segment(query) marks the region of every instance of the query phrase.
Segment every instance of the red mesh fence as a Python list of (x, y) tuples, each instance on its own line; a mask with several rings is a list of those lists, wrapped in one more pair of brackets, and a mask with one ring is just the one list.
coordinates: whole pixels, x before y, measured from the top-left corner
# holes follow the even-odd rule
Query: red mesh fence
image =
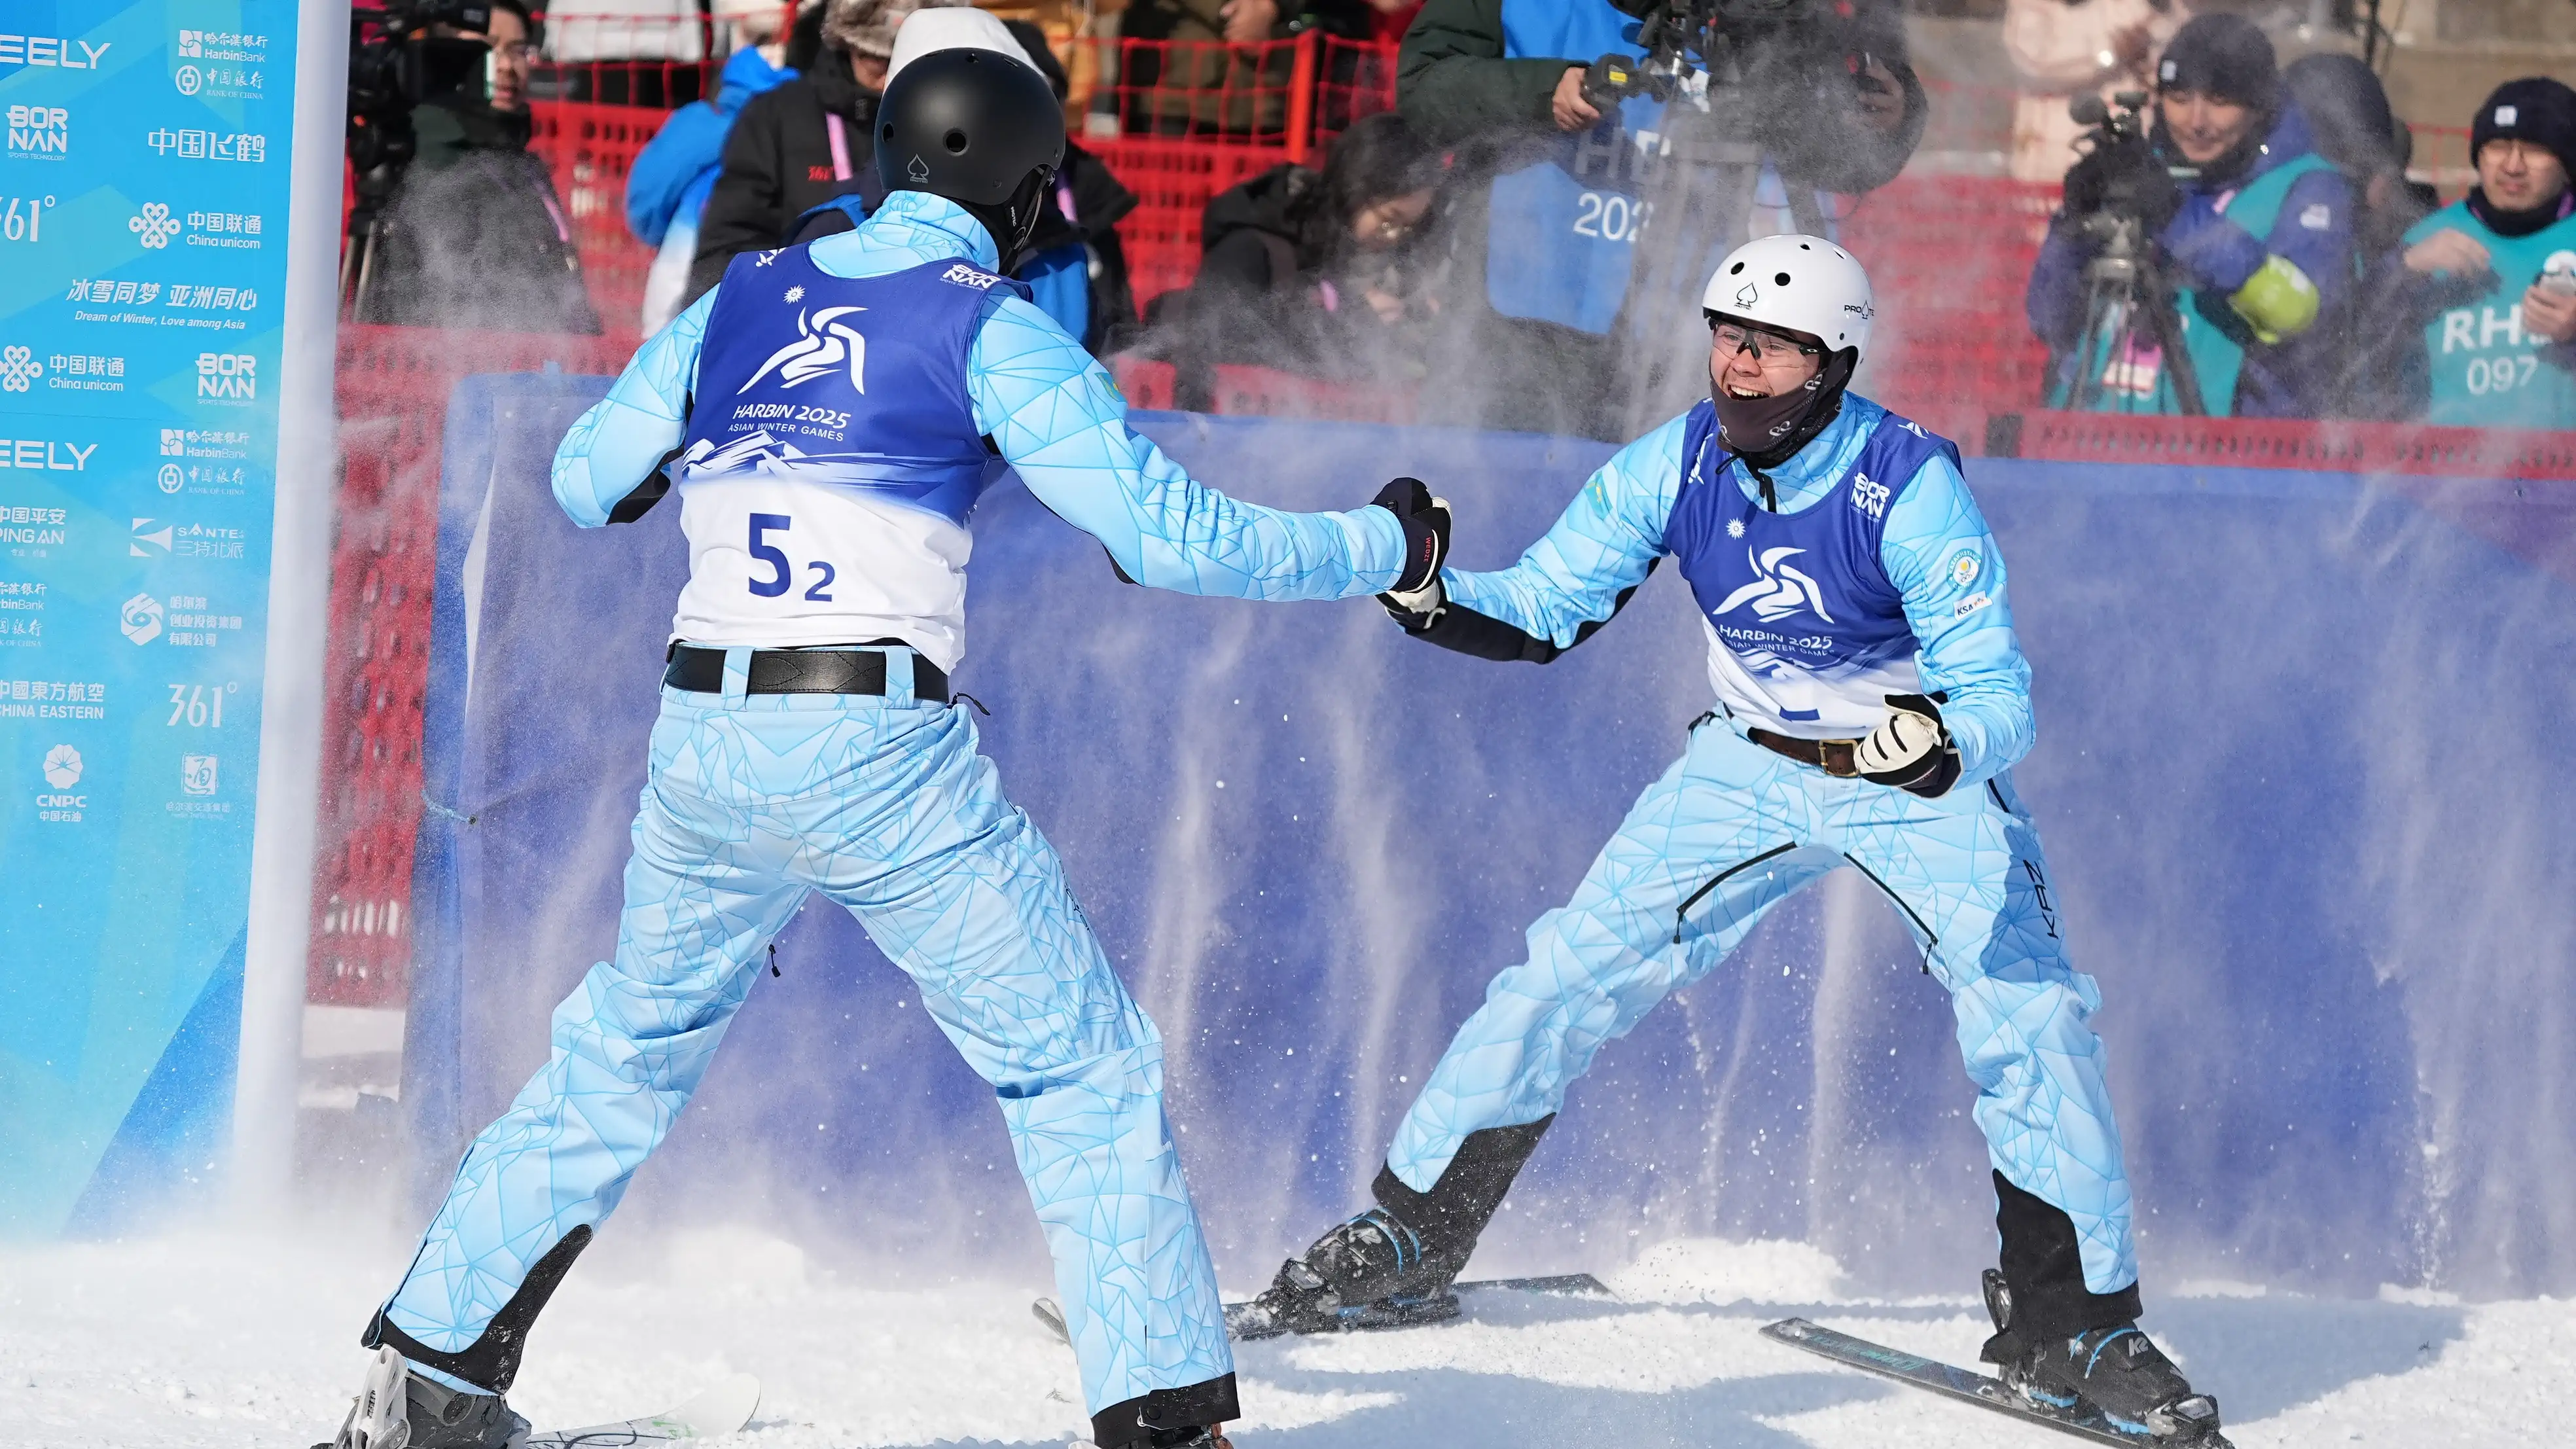
[(1994, 416), (1986, 432), (1991, 451), (2036, 459), (2114, 464), (2158, 464), (2291, 469), (2379, 474), (2576, 481), (2576, 433), (2365, 423), (2327, 423), (2258, 419), (2202, 419), (2038, 411)]
[(639, 328), (645, 278), (655, 254), (628, 229), (624, 212), (626, 179), (635, 158), (658, 131), (667, 113), (633, 106), (592, 103), (554, 102), (531, 105), (534, 122), (531, 150), (546, 160), (566, 207), (591, 299), (609, 335), (632, 339)]
[(325, 669), (327, 695), (307, 999), (345, 1005), (398, 1005), (406, 993), (413, 844), (422, 807), (420, 738), (430, 630), (443, 407), (456, 382), (469, 373), (537, 369), (551, 362), (573, 371), (612, 371), (624, 361), (624, 346), (597, 339), (344, 326), (339, 330), (336, 386), (342, 466)]

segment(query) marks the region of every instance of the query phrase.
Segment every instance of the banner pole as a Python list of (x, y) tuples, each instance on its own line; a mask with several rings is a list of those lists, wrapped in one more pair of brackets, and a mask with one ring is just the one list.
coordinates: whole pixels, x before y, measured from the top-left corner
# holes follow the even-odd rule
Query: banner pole
[(317, 824), (327, 621), (338, 465), (333, 386), (350, 0), (305, 0), (299, 5), (273, 539), (242, 1015), (233, 1117), (231, 1183), (237, 1211), (259, 1214), (285, 1201), (291, 1183)]

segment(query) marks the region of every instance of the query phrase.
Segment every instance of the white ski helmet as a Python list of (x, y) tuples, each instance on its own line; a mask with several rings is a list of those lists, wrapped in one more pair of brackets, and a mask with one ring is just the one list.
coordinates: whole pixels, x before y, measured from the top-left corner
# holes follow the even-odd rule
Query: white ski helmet
[(971, 48), (995, 51), (1027, 64), (1027, 54), (998, 18), (986, 11), (962, 5), (917, 9), (899, 20), (885, 78), (889, 85), (897, 73), (923, 54), (954, 48)]
[(1758, 325), (1818, 337), (1831, 352), (1849, 348), (1864, 356), (1874, 316), (1873, 292), (1865, 269), (1851, 254), (1825, 238), (1786, 233), (1757, 239), (1730, 252), (1711, 277), (1703, 296), (1704, 311)]

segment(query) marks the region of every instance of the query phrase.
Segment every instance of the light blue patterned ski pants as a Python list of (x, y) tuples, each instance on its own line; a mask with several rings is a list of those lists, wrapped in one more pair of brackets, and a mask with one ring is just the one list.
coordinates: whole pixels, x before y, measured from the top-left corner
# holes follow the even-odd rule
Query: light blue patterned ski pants
[(2035, 828), (2005, 777), (1930, 800), (1789, 761), (1710, 721), (1695, 729), (1687, 753), (1641, 796), (1564, 907), (1546, 913), (1527, 931), (1529, 958), (1494, 977), (1483, 1004), (1461, 1027), (1395, 1134), (1388, 1166), (1412, 1188), (1428, 1192), (1471, 1131), (1533, 1122), (1553, 1112), (1605, 1042), (1626, 1034), (1658, 1001), (1716, 968), (1772, 906), (1839, 865), (1855, 864), (1889, 895), (1927, 950), (1929, 968), (1952, 995), (1958, 1036), (1993, 1165), (2007, 1180), (2069, 1213), (2077, 1231), (2087, 1288), (2109, 1294), (2136, 1281), (2129, 1188), (2104, 1076), (2104, 1048), (2087, 1021), (2101, 1003), (2096, 982), (2068, 964)]
[[(1232, 1372), (1215, 1276), (1162, 1107), (1162, 1038), (1120, 983), (1068, 891), (1058, 857), (1029, 818), (1005, 799), (966, 710), (893, 697), (699, 695), (666, 689), (633, 838), (615, 959), (597, 964), (553, 1013), (551, 1058), (472, 1145), (386, 1315), (430, 1350), (458, 1352), (474, 1342), (538, 1260), (577, 1226), (602, 1222), (690, 1098), (759, 971), (765, 945), (813, 890), (851, 910), (885, 954), (917, 982), (922, 1004), (995, 1093), (1051, 1252), (1091, 1411)], [(906, 651), (890, 651), (894, 686), (909, 689)], [(734, 650), (728, 673), (738, 692), (747, 651)]]

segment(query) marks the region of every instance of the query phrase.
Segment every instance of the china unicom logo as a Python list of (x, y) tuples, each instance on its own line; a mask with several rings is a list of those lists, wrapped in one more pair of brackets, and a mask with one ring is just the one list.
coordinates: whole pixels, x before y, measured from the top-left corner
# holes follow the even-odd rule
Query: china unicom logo
[(128, 229), (137, 235), (141, 245), (149, 249), (165, 249), (171, 239), (182, 230), (182, 223), (171, 216), (169, 207), (164, 203), (152, 202), (143, 205), (136, 216), (129, 219)]
[(68, 789), (78, 783), (83, 774), (83, 760), (77, 749), (68, 744), (58, 744), (50, 749), (44, 758), (42, 767), (44, 776), (48, 783), (57, 790)]
[(29, 391), (32, 381), (42, 376), (44, 369), (43, 364), (34, 359), (31, 349), (25, 346), (10, 346), (0, 350), (0, 390), (21, 393)]

